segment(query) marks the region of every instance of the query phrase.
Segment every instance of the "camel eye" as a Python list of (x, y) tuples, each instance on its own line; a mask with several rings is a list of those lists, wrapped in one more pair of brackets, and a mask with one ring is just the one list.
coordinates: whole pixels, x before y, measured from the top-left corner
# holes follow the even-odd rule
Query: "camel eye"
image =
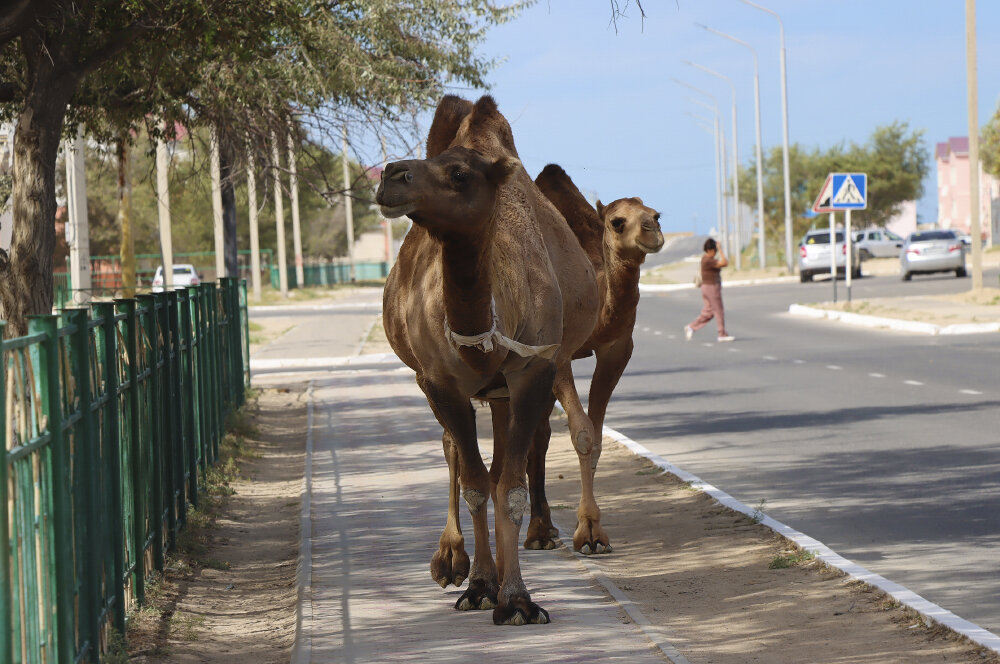
[(622, 217), (616, 217), (611, 220), (611, 224), (614, 230), (619, 233), (623, 232), (626, 220)]
[(464, 184), (468, 179), (468, 172), (461, 169), (455, 169), (451, 175), (452, 180), (457, 184)]
[(659, 222), (660, 218), (660, 213), (656, 213), (653, 218), (655, 220), (653, 221)]

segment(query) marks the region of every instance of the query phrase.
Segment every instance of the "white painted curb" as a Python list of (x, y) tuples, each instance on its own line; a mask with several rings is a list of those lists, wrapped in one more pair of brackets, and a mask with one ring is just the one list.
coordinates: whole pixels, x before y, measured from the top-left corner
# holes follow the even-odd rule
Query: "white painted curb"
[(381, 311), (382, 307), (381, 301), (376, 302), (345, 302), (310, 305), (302, 304), (274, 305), (252, 306), (248, 307), (248, 314), (261, 313), (270, 313), (279, 312), (291, 314), (309, 312), (344, 310), (353, 310), (360, 309), (364, 310)]
[(307, 430), (303, 480), (301, 498), (300, 531), (300, 544), (297, 574), (298, 595), (294, 643), (290, 661), (294, 664), (310, 664), (313, 625), (312, 578), (312, 525), (311, 514), (312, 464), (314, 444), (313, 433), (314, 409), (314, 400), (313, 395), (314, 381), (310, 381), (307, 391)]
[(399, 358), (393, 353), (380, 353), (375, 354), (329, 357), (293, 358), (276, 358), (272, 359), (260, 358), (250, 358), (250, 365), (251, 372), (257, 371), (291, 369), (316, 369), (354, 365), (384, 364), (400, 362)]
[[(723, 281), (724, 288), (727, 288), (797, 282), (799, 278), (792, 276), (786, 277), (779, 277), (732, 281)], [(640, 293), (653, 293), (670, 292), (697, 288), (693, 283), (685, 284), (646, 284), (640, 283), (639, 286)]]
[[(805, 550), (814, 553), (819, 560), (846, 573), (850, 579), (860, 580), (882, 590), (904, 605), (916, 611), (926, 618), (947, 627), (980, 645), (1000, 653), (1000, 637), (977, 625), (956, 615), (916, 594), (898, 583), (890, 581), (839, 555), (817, 540), (769, 517), (765, 517), (759, 522), (792, 541)], [(675, 466), (638, 443), (605, 425), (603, 434), (617, 441), (638, 456), (645, 458), (695, 488), (706, 493), (725, 506), (749, 516), (754, 516), (756, 511), (726, 493), (707, 483), (696, 476)]]
[(990, 333), (1000, 332), (1000, 323), (964, 324), (958, 324), (943, 326), (923, 322), (867, 315), (850, 312), (845, 312), (795, 304), (789, 306), (789, 314), (817, 319), (826, 319), (860, 327), (878, 328), (932, 335), (952, 335)]

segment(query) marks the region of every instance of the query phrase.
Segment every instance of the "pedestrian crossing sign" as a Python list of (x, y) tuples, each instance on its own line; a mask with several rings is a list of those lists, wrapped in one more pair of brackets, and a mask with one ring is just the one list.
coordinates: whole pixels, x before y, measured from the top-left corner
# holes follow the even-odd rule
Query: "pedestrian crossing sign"
[(832, 190), (832, 196), (830, 203), (831, 210), (862, 210), (867, 208), (867, 175), (863, 173), (835, 173), (830, 175)]

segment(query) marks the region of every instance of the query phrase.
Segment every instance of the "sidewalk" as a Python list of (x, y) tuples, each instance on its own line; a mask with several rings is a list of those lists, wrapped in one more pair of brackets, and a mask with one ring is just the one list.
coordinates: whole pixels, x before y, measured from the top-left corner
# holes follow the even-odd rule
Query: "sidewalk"
[[(430, 578), (429, 563), (445, 521), (448, 490), (447, 468), (441, 451), (440, 430), (409, 371), (392, 366), (324, 378), (314, 384), (311, 464), (307, 461), (307, 474), (311, 481), (311, 502), (303, 545), (305, 586), (301, 629), (294, 663), (313, 662), (464, 662), (483, 659), (494, 664), (524, 662), (528, 652), (533, 662), (669, 662), (565, 548), (555, 551), (520, 551), (522, 570), (533, 599), (549, 611), (553, 623), (544, 626), (500, 627), (493, 625), (490, 611), (459, 612), (452, 608), (462, 589), (442, 589)], [(467, 551), (471, 554), (475, 540), (463, 505)]]

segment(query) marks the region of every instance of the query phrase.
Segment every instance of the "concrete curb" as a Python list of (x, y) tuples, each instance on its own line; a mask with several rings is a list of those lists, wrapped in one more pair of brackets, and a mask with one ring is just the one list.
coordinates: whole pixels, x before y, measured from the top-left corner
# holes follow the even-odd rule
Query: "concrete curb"
[[(790, 276), (778, 277), (732, 281), (724, 281), (723, 284), (726, 288), (798, 282), (798, 277)], [(655, 293), (670, 292), (698, 288), (693, 283), (687, 284), (639, 284), (640, 293)]]
[(380, 353), (375, 354), (328, 357), (298, 358), (250, 358), (250, 365), (251, 372), (297, 369), (319, 369), (355, 365), (380, 364), (399, 362), (399, 360), (394, 353)]
[(297, 604), (295, 633), (293, 648), (290, 660), (291, 664), (311, 664), (312, 629), (312, 555), (311, 551), (312, 533), (311, 497), (312, 483), (313, 434), (314, 400), (313, 395), (314, 381), (310, 381), (307, 391), (307, 434), (301, 500), (299, 557), (297, 567)]
[(605, 425), (603, 433), (617, 441), (633, 453), (650, 461), (662, 469), (710, 496), (721, 504), (753, 518), (761, 518), (760, 523), (794, 542), (804, 550), (814, 553), (817, 559), (844, 572), (852, 580), (858, 580), (878, 588), (929, 620), (940, 624), (995, 652), (1000, 653), (1000, 636), (954, 614), (922, 597), (899, 584), (888, 580), (841, 556), (819, 541), (751, 508), (696, 476), (675, 466), (638, 443)]
[(381, 301), (377, 302), (356, 302), (352, 303), (346, 302), (309, 305), (301, 304), (275, 305), (270, 305), (252, 306), (248, 307), (249, 314), (260, 313), (286, 312), (290, 314), (340, 310), (356, 310), (358, 309), (376, 311), (381, 311), (382, 307)]
[(789, 307), (788, 314), (816, 319), (826, 319), (836, 321), (855, 326), (886, 329), (930, 335), (954, 335), (992, 333), (1000, 332), (1000, 323), (956, 324), (944, 326), (923, 322), (859, 314), (794, 304)]

